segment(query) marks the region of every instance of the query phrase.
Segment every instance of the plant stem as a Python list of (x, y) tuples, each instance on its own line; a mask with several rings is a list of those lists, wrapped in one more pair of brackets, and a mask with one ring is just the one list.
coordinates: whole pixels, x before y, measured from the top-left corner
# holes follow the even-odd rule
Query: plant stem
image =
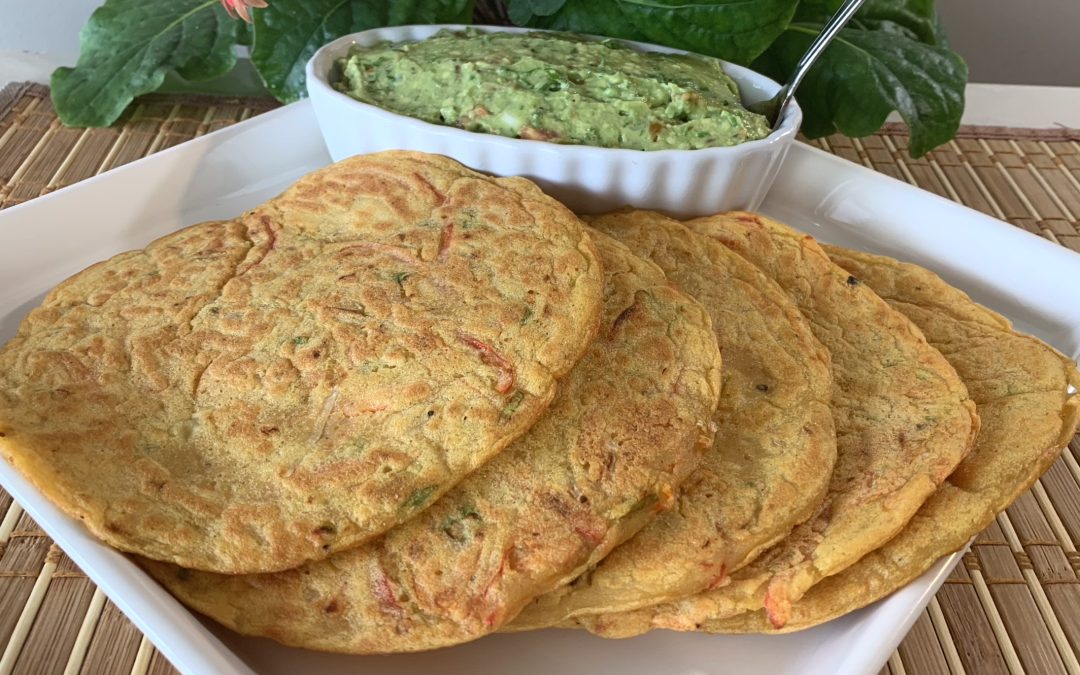
[(505, 4), (499, 0), (476, 0), (474, 11), (474, 22), (478, 24), (489, 25), (513, 25), (509, 19)]

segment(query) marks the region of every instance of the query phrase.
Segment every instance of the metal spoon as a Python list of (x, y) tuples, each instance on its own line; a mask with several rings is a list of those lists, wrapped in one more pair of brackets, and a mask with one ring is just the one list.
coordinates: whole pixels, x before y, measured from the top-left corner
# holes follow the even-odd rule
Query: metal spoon
[(783, 87), (770, 99), (757, 102), (746, 106), (750, 111), (765, 115), (773, 130), (777, 128), (787, 107), (794, 96), (795, 91), (812, 65), (833, 39), (862, 5), (865, 0), (846, 0), (825, 26), (798, 62), (791, 76)]

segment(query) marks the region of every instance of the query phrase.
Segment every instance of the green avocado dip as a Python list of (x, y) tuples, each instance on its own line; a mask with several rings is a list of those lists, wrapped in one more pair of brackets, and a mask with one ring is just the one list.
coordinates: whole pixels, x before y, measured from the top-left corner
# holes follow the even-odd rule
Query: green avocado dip
[(737, 86), (714, 58), (637, 51), (612, 40), (592, 41), (564, 33), (487, 33), (471, 29), (460, 32), (443, 31), (425, 40), (353, 48), (348, 56), (337, 60), (331, 79), (336, 89), (360, 101), (432, 123), (455, 126), (472, 131), (560, 143), (643, 150), (688, 149), (733, 145), (765, 137), (771, 132), (765, 118), (743, 108)]

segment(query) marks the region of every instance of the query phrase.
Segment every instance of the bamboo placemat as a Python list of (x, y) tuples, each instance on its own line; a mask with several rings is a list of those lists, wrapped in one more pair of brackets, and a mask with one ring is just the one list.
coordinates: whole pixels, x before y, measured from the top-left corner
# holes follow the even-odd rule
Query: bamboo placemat
[[(1080, 552), (1080, 441), (1074, 440), (1063, 456), (1034, 487), (981, 535), (882, 671), (892, 675), (954, 673), (988, 674), (1015, 673), (1080, 675)], [(0, 494), (0, 674), (176, 673), (174, 669), (5, 492)], [(860, 141), (836, 136), (814, 142), (819, 147), (989, 214), (1080, 252), (1080, 133), (1076, 130), (1028, 130), (967, 127), (948, 145), (915, 162), (906, 155), (907, 135), (901, 127), (890, 127)], [(17, 84), (0, 91), (0, 208), (17, 204), (275, 107), (273, 101), (151, 95), (143, 98), (112, 128), (87, 130), (67, 129), (59, 124), (43, 86)]]

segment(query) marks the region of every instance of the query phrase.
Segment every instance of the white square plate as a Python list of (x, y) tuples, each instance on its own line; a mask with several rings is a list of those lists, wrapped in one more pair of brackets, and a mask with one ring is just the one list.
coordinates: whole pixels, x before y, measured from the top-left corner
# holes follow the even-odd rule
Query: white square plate
[[(625, 641), (607, 641), (582, 632), (553, 630), (489, 637), (458, 647), (414, 655), (361, 657), (320, 654), (234, 634), (192, 614), (120, 554), (100, 544), (0, 460), (0, 483), (173, 663), (187, 675), (314, 672), (327, 674), (532, 673), (595, 673), (697, 675), (712, 673), (828, 674), (877, 673), (958, 560), (959, 553), (942, 560), (917, 581), (883, 601), (823, 626), (786, 636), (713, 636), (659, 631)], [(6, 341), (47, 290), (88, 265), (197, 221), (232, 217), (274, 195), (301, 176), (330, 162), (309, 103), (301, 102), (213, 133), (0, 213), (0, 343)], [(791, 152), (762, 210), (826, 241), (887, 254), (930, 267), (984, 303), (1075, 358), (1080, 352), (1080, 306), (1073, 295), (1080, 282), (1080, 256), (1014, 227), (800, 143)]]

